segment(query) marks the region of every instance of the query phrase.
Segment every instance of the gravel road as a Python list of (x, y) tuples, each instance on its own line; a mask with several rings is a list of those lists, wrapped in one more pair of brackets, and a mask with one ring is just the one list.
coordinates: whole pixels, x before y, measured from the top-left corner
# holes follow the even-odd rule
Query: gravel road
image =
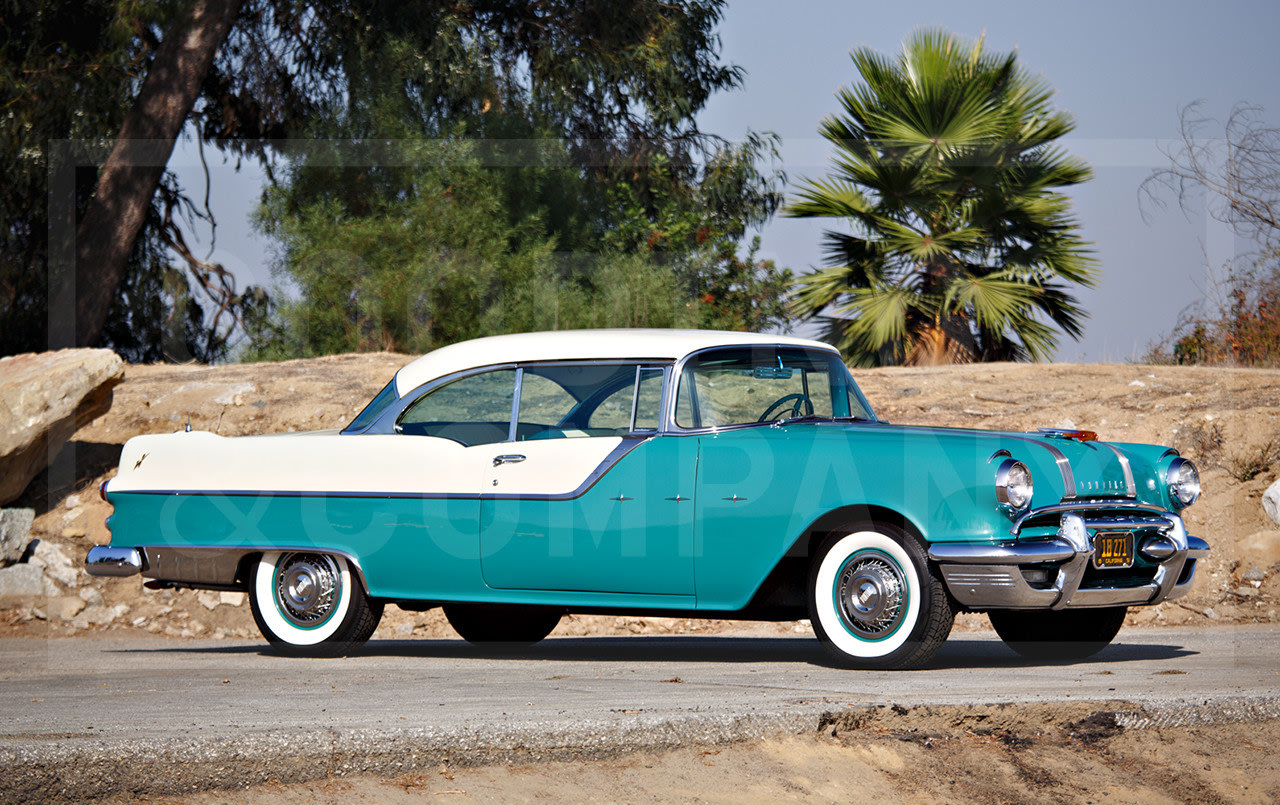
[(1266, 719), (1280, 717), (1280, 628), (1242, 626), (1216, 629), (1127, 629), (1118, 642), (1088, 662), (1042, 666), (1019, 659), (989, 633), (956, 635), (928, 670), (909, 672), (853, 672), (828, 667), (815, 639), (741, 636), (554, 638), (515, 656), (487, 653), (456, 640), (373, 641), (359, 657), (295, 660), (269, 655), (261, 642), (172, 640), (159, 638), (9, 639), (0, 643), (0, 762), (9, 772), (0, 787), (5, 802), (75, 800), (126, 793), (157, 794), (344, 775), (398, 774), (446, 762), (461, 765), (499, 761), (607, 757), (632, 749), (725, 743), (773, 734), (810, 732), (833, 713), (892, 705), (1096, 702), (1120, 713), (1120, 723), (1135, 726)]

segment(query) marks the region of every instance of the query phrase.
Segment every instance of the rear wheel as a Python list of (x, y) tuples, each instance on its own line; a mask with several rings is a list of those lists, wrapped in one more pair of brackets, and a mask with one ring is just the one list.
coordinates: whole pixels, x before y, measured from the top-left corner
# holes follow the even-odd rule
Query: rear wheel
[(1030, 659), (1057, 661), (1088, 658), (1109, 645), (1116, 636), (1123, 624), (1128, 607), (1113, 607), (1099, 609), (1018, 611), (1012, 610), (988, 611), (988, 616), (996, 632), (1007, 645), (1019, 654)]
[(808, 588), (811, 620), (816, 633), (839, 664), (847, 667), (871, 669), (915, 668), (924, 664), (936, 654), (949, 634), (955, 616), (943, 585), (930, 571), (925, 551), (917, 538), (896, 527), (878, 523), (861, 526), (849, 533), (831, 535), (821, 546), (811, 570)]
[(265, 552), (254, 567), (251, 582), (251, 606), (254, 618), (261, 632), (277, 652), (297, 656), (335, 656), (347, 653), (362, 646), (376, 629), (383, 610), (382, 602), (370, 602), (344, 557), (323, 552)]
[(533, 606), (464, 604), (450, 604), (442, 606), (444, 613), (451, 626), (462, 638), (471, 643), (488, 647), (526, 647), (538, 642), (551, 633), (559, 622), (562, 614), (560, 609)]

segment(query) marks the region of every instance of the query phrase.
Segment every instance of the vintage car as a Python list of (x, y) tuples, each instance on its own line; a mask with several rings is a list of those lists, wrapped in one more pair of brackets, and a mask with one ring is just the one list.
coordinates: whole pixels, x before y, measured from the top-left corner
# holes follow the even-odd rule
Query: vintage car
[(147, 576), (148, 586), (248, 591), (255, 622), (273, 647), (288, 654), (340, 654), (369, 639), (386, 604), (417, 611), (440, 606), (460, 636), (475, 643), (532, 644), (550, 633), (564, 613), (620, 612), (766, 620), (806, 618), (837, 661), (850, 667), (895, 668), (925, 664), (946, 640), (956, 611), (986, 611), (1001, 638), (1027, 656), (1066, 658), (1091, 655), (1115, 638), (1128, 608), (1184, 596), (1209, 545), (1185, 530), (1180, 514), (1201, 492), (1195, 466), (1168, 447), (1103, 442), (1084, 430), (1011, 433), (894, 425), (877, 418), (836, 351), (823, 343), (781, 336), (721, 332), (619, 330), (550, 332), (484, 338), (441, 348), (404, 366), (344, 430), (229, 438), (201, 431), (138, 436), (124, 445), (119, 472), (101, 490), (112, 506), (111, 544), (90, 550), (86, 567), (95, 576)]

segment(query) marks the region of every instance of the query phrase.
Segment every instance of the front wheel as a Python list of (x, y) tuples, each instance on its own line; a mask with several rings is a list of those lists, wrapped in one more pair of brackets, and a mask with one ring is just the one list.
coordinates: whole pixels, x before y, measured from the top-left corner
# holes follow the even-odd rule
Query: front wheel
[(923, 547), (917, 539), (901, 529), (885, 524), (871, 524), (844, 534), (833, 534), (821, 546), (811, 569), (808, 587), (811, 621), (816, 633), (839, 664), (847, 667), (869, 669), (915, 668), (925, 664), (937, 653), (949, 634), (955, 616), (942, 582), (931, 573)]
[(260, 631), (277, 652), (297, 656), (335, 656), (347, 653), (363, 645), (376, 629), (383, 610), (382, 602), (371, 602), (344, 557), (318, 552), (266, 552), (254, 567), (250, 588), (252, 613)]
[(1087, 658), (1109, 645), (1116, 636), (1123, 624), (1128, 608), (1123, 606), (1097, 609), (1016, 611), (1012, 610), (999, 610), (987, 612), (989, 619), (1000, 638), (1013, 650), (1024, 657), (1035, 660), (1062, 661)]

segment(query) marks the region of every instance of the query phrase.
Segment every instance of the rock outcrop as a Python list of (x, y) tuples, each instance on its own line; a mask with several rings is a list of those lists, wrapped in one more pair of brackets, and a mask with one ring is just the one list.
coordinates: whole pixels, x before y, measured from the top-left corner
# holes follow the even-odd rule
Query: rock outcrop
[(15, 563), (22, 558), (31, 540), (31, 531), (34, 519), (34, 509), (5, 509), (0, 511), (0, 568)]
[(124, 362), (113, 351), (102, 349), (66, 349), (47, 353), (32, 353), (0, 358), (0, 506), (16, 499), (34, 477), (42, 471), (76, 430), (107, 412), (110, 407), (114, 388), (124, 377)]

